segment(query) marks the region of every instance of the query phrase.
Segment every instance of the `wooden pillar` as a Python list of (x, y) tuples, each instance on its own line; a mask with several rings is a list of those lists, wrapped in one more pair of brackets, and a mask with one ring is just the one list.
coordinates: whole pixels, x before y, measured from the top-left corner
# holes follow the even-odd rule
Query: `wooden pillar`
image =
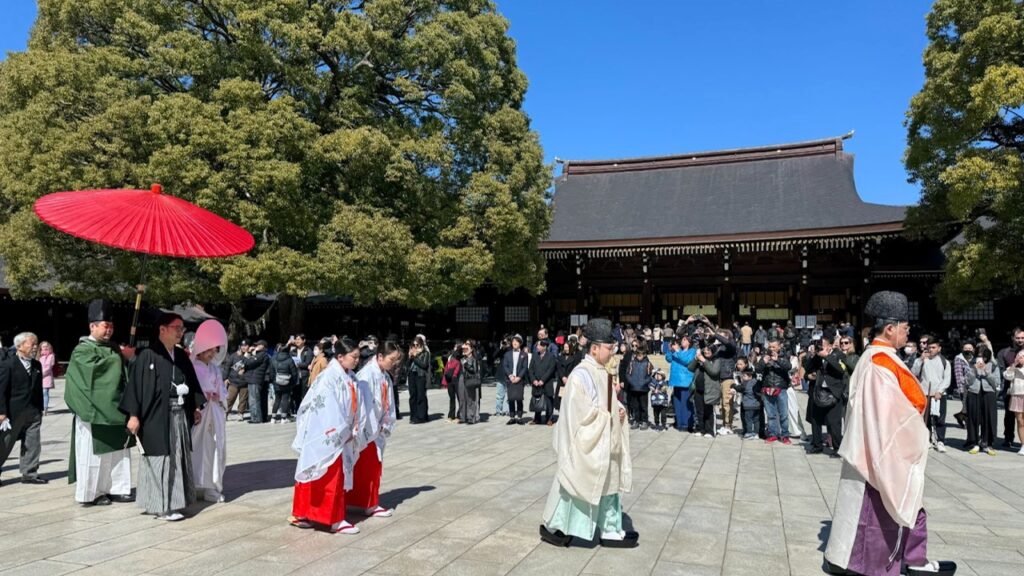
[(717, 307), (719, 311), (718, 325), (724, 327), (731, 327), (733, 319), (732, 310), (732, 287), (730, 279), (731, 269), (731, 254), (729, 249), (726, 249), (723, 254), (723, 263), (724, 279)]
[(581, 254), (575, 254), (575, 261), (576, 285), (577, 286), (576, 295), (576, 314), (586, 314), (586, 292), (583, 286), (582, 275), (583, 259)]
[(806, 315), (810, 313), (812, 304), (808, 282), (808, 247), (805, 245), (800, 248), (801, 270), (801, 276), (798, 295), (798, 313), (802, 315)]
[(646, 326), (650, 326), (652, 317), (652, 288), (649, 275), (650, 265), (650, 261), (649, 254), (645, 252), (642, 255), (642, 273), (643, 279), (640, 318), (640, 323)]

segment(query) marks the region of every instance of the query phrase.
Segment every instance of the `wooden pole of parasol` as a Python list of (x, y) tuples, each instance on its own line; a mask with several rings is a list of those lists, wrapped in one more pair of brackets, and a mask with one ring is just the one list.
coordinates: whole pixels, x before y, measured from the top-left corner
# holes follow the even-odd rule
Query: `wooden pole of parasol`
[(149, 255), (143, 254), (141, 260), (140, 282), (136, 287), (136, 297), (132, 323), (130, 329), (130, 341), (129, 346), (134, 348), (136, 344), (137, 327), (140, 313), (143, 295), (146, 289), (145, 280), (145, 270)]

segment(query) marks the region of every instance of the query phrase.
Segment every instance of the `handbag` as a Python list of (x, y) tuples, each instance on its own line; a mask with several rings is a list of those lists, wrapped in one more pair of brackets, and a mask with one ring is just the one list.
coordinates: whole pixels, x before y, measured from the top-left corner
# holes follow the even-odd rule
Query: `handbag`
[(280, 386), (287, 386), (291, 384), (291, 375), (286, 373), (285, 374), (277, 373), (275, 377), (275, 385)]
[(546, 409), (545, 401), (544, 400), (544, 396), (532, 396), (530, 404), (530, 411), (537, 412), (544, 412)]
[(814, 390), (813, 401), (816, 406), (823, 408), (828, 408), (835, 405), (838, 402), (835, 396), (831, 391), (831, 390), (821, 385), (815, 385)]

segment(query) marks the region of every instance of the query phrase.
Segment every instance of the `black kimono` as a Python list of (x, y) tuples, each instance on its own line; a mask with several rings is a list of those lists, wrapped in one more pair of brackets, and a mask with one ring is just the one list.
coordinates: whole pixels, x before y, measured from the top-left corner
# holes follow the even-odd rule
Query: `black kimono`
[(140, 421), (139, 438), (146, 456), (164, 456), (170, 454), (170, 423), (171, 403), (178, 400), (173, 384), (184, 383), (189, 386), (190, 393), (184, 396), (183, 412), (190, 429), (194, 424), (195, 409), (205, 407), (205, 397), (194, 370), (193, 364), (184, 350), (176, 348), (173, 360), (165, 347), (157, 343), (156, 347), (143, 350), (136, 355), (130, 370), (130, 376), (120, 404), (120, 410), (129, 416), (137, 416)]

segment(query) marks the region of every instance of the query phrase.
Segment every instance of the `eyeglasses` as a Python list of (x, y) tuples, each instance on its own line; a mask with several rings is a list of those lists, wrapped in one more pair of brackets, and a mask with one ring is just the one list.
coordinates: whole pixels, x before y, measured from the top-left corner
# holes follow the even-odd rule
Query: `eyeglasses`
[(171, 330), (173, 330), (177, 332), (184, 332), (185, 328), (183, 324), (173, 324), (171, 325), (167, 325), (166, 327)]
[(840, 341), (841, 346), (842, 345), (847, 345), (852, 344), (852, 342), (848, 340), (844, 340)]

